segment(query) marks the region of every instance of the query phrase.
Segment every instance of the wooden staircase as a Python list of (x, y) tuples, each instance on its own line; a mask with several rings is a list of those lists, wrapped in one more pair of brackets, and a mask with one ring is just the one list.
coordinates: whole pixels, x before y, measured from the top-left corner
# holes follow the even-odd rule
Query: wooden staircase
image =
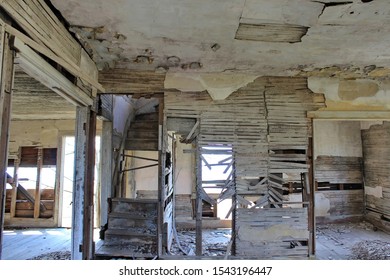
[(135, 150), (154, 151), (158, 151), (158, 139), (159, 133), (158, 112), (152, 112), (154, 113), (149, 113), (137, 115), (132, 123), (128, 132), (125, 148), (127, 150)]
[(109, 214), (108, 227), (105, 233), (104, 242), (103, 246), (98, 249), (95, 254), (96, 258), (101, 259), (108, 258), (154, 258), (157, 254), (157, 243), (158, 239), (157, 230), (157, 219), (158, 199), (139, 199), (113, 198), (111, 201), (111, 210)]

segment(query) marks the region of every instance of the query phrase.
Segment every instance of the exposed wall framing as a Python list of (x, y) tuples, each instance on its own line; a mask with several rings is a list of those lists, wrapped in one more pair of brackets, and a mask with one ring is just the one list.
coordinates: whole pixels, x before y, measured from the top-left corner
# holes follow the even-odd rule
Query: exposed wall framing
[[(233, 149), (235, 182), (232, 187), (231, 193), (239, 207), (247, 208), (254, 207), (280, 207), (284, 204), (289, 204), (287, 193), (289, 182), (301, 182), (301, 174), (309, 172), (310, 160), (308, 152), (309, 148), (309, 140), (312, 134), (312, 127), (311, 120), (307, 118), (307, 112), (316, 110), (324, 106), (324, 97), (320, 94), (313, 94), (307, 87), (307, 82), (305, 78), (288, 78), (270, 77), (257, 79), (252, 83), (240, 89), (224, 100), (212, 100), (207, 93), (165, 93), (166, 115), (173, 118), (192, 118), (200, 120), (198, 139), (198, 144), (200, 148), (207, 146), (227, 146)], [(307, 175), (304, 181), (307, 196), (299, 203), (303, 206), (314, 200), (314, 196), (309, 196), (312, 182)], [(235, 231), (236, 236), (240, 235), (239, 216), (233, 218), (236, 224)], [(301, 215), (306, 215), (306, 222), (309, 218), (308, 210)], [(310, 252), (306, 250), (306, 257)]]
[(366, 217), (377, 226), (387, 231), (390, 231), (390, 177), (389, 173), (390, 167), (390, 122), (384, 122), (383, 125), (375, 125), (366, 130), (362, 130), (363, 149), (364, 159), (365, 194), (366, 204)]

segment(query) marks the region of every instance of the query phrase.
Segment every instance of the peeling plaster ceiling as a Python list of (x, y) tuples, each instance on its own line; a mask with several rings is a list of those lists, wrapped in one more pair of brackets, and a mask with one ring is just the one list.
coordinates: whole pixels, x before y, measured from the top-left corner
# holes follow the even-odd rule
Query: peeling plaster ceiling
[[(197, 73), (235, 72), (252, 73), (256, 75), (295, 75), (305, 72), (335, 66), (353, 72), (370, 65), (386, 68), (390, 65), (390, 8), (388, 0), (363, 1), (317, 0), (245, 0), (118, 0), (114, 1), (100, 0), (52, 0), (52, 2), (70, 24), (71, 28), (90, 51), (99, 68), (124, 68), (136, 70), (155, 70), (172, 72)], [(258, 26), (284, 27), (299, 26), (308, 29), (299, 42), (293, 43), (266, 40), (239, 40), (235, 39), (238, 28), (243, 23)], [(268, 30), (272, 38), (272, 31), (278, 37), (277, 31)]]

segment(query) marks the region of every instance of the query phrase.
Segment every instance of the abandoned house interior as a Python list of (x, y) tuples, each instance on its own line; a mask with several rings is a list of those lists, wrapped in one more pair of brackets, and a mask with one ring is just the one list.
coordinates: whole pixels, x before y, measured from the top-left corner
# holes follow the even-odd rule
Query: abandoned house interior
[(38, 259), (62, 253), (64, 258), (77, 260), (114, 259), (390, 259), (390, 6), (388, 0), (196, 0), (0, 0), (0, 259)]

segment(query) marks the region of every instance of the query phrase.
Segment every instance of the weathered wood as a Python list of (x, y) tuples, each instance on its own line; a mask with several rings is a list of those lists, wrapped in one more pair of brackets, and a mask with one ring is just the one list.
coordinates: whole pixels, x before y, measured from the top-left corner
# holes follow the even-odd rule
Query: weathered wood
[(41, 194), (41, 175), (42, 171), (43, 159), (42, 148), (38, 148), (37, 161), (37, 171), (36, 184), (35, 193), (34, 200), (35, 198), (34, 209), (34, 219), (38, 219), (40, 215)]
[(201, 256), (203, 254), (202, 235), (202, 208), (203, 210), (202, 204), (203, 206), (202, 197), (202, 171), (201, 154), (199, 145), (197, 142), (196, 164), (196, 192), (195, 207), (196, 229), (196, 234), (195, 238), (196, 246), (196, 252), (195, 252), (197, 256)]
[(15, 38), (13, 46), (17, 51), (18, 55), (16, 60), (23, 70), (29, 75), (39, 81), (44, 85), (77, 106), (93, 106), (93, 98), (89, 95), (73, 84), (58, 71), (30, 48), (22, 42), (16, 38)]
[(86, 53), (81, 45), (77, 42), (50, 8), (44, 0), (33, 1), (29, 0), (12, 0), (8, 1), (1, 1), (0, 5), (29, 36), (26, 36), (18, 30), (9, 26), (6, 27), (8, 32), (24, 42), (37, 51), (56, 62), (77, 77), (81, 78), (95, 88), (104, 91), (100, 84), (97, 81), (97, 68), (95, 64), (92, 60)]
[(166, 145), (167, 137), (166, 128), (164, 125), (164, 114), (165, 100), (161, 99), (159, 100), (158, 115), (158, 137), (157, 141), (158, 145), (158, 200), (159, 202), (157, 210), (157, 214), (158, 218), (157, 223), (157, 252), (158, 256), (163, 255), (163, 239), (164, 229), (164, 208), (166, 191), (165, 184), (165, 169)]
[(20, 158), (20, 148), (19, 150), (19, 156), (14, 161), (14, 172), (12, 186), (11, 202), (10, 209), (10, 216), (11, 218), (15, 217), (16, 213), (16, 204), (18, 188), (18, 173)]
[(91, 61), (89, 57), (87, 57), (83, 50), (82, 60), (80, 61), (80, 65), (70, 62), (55, 54), (48, 48), (37, 43), (33, 40), (18, 30), (7, 24), (5, 26), (6, 31), (16, 37), (35, 51), (44, 55), (50, 59), (57, 63), (69, 71), (73, 75), (82, 79), (90, 85), (103, 92), (105, 91), (103, 87), (98, 83), (97, 78), (97, 70), (95, 65), (91, 66), (85, 66), (91, 64), (85, 61)]
[(134, 71), (123, 69), (110, 69), (110, 70), (99, 72), (99, 82), (104, 86), (106, 93), (117, 94), (126, 94), (143, 93), (147, 93), (164, 92), (164, 86), (165, 74), (157, 73), (150, 71)]
[(317, 182), (328, 182), (334, 184), (344, 183), (345, 184), (363, 184), (363, 165), (361, 157), (349, 157), (327, 156), (317, 156), (315, 163), (315, 167), (316, 171), (315, 176)]
[(96, 117), (96, 113), (92, 111), (89, 107), (77, 107), (76, 129), (75, 166), (74, 179), (73, 196), (72, 219), (72, 259), (93, 259), (93, 200), (94, 164), (93, 166), (95, 151)]
[(390, 167), (390, 122), (386, 121), (381, 125), (373, 125), (368, 129), (362, 131), (363, 152), (364, 178), (366, 197), (366, 216), (375, 218), (373, 220), (374, 224), (383, 230), (390, 231), (390, 224), (388, 220), (390, 217), (390, 177), (389, 173)]
[(89, 260), (94, 259), (94, 223), (94, 188), (95, 152), (96, 148), (95, 146), (97, 113), (89, 107), (88, 107), (86, 123), (85, 128), (86, 137), (85, 160), (85, 181), (84, 190), (83, 233), (82, 254), (84, 260)]
[(112, 167), (113, 155), (112, 153), (113, 149), (112, 139), (113, 127), (113, 123), (110, 121), (103, 121), (102, 133), (101, 144), (101, 168), (100, 179), (101, 183), (100, 194), (100, 226), (106, 225), (108, 221), (108, 198), (111, 197), (111, 188), (113, 172), (113, 165)]
[(8, 153), (9, 131), (11, 112), (11, 100), (13, 83), (14, 69), (14, 54), (10, 46), (10, 42), (11, 38), (9, 34), (6, 33), (2, 24), (0, 22), (0, 114), (1, 118), (0, 125), (0, 258), (1, 260), (3, 237), (3, 230), (5, 211), (6, 179), (6, 171), (8, 163)]
[(307, 208), (274, 208), (256, 209), (253, 208), (249, 209), (237, 209), (236, 221), (237, 225), (236, 252), (236, 256), (251, 256), (261, 258), (288, 258), (292, 256), (304, 259), (308, 259), (308, 246), (291, 246), (291, 242), (298, 241), (307, 241), (309, 237), (307, 213)]

